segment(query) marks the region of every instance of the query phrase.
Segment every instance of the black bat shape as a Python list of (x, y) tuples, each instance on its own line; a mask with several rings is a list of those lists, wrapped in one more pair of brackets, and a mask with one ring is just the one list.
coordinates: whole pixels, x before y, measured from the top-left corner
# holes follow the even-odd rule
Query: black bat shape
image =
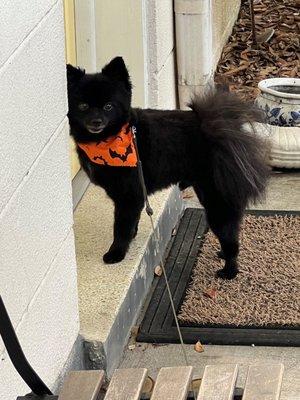
[(94, 160), (96, 161), (98, 159), (103, 161), (104, 163), (104, 165), (108, 165), (107, 161), (101, 156), (94, 156), (93, 159)]
[(120, 155), (120, 154), (110, 149), (109, 150), (109, 151), (111, 158), (118, 158), (122, 160), (124, 163), (127, 159), (128, 155), (129, 155), (134, 152), (133, 151), (130, 143), (129, 145), (126, 149), (126, 151), (124, 155)]

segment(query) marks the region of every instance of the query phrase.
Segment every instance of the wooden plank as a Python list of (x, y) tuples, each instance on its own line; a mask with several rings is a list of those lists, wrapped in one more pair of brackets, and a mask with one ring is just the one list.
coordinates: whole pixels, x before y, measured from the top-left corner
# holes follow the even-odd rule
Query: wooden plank
[(244, 393), (242, 399), (245, 400), (279, 400), (284, 368), (282, 364), (278, 364), (274, 365), (270, 364), (262, 364), (258, 365), (253, 365), (249, 367), (248, 373), (245, 386)]
[(102, 383), (104, 379), (104, 372), (99, 370), (90, 370), (88, 371), (73, 371), (69, 373), (64, 382), (64, 384), (59, 396), (58, 400), (97, 400), (98, 396)]
[(197, 400), (232, 400), (234, 395), (234, 390), (237, 377), (238, 369), (237, 365), (210, 365), (206, 366), (203, 376), (202, 381), (198, 395)]
[(173, 367), (171, 368), (163, 368), (159, 371), (152, 395), (150, 400), (185, 400), (189, 391), (193, 368), (191, 367)]
[(114, 373), (110, 382), (105, 398), (105, 400), (138, 400), (142, 392), (143, 385), (145, 380), (147, 376), (147, 369), (117, 369)]

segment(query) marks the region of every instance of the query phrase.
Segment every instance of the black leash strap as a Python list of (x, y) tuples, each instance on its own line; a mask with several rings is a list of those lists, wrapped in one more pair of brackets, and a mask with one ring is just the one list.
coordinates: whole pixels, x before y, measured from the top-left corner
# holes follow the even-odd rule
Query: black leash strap
[(48, 394), (49, 395), (53, 395), (49, 389), (43, 382), (32, 368), (28, 362), (24, 354), (6, 309), (1, 296), (0, 297), (0, 335), (1, 335), (9, 356), (13, 364), (17, 371), (28, 386), (29, 386), (33, 393), (40, 396)]
[[(150, 219), (153, 233), (156, 243), (156, 244), (159, 249), (159, 237), (155, 229), (154, 222), (152, 217), (153, 213), (153, 209), (152, 209), (148, 199), (148, 196), (143, 173), (142, 163), (140, 159), (138, 149), (136, 135), (136, 128), (133, 124), (131, 128), (132, 129), (133, 139), (134, 144), (137, 156), (137, 163), (139, 178), (143, 190), (143, 194), (146, 206), (146, 211)], [(184, 360), (186, 366), (190, 365), (188, 360), (187, 353), (185, 349), (182, 335), (177, 315), (168, 279), (163, 260), (161, 253), (160, 253), (160, 266), (161, 266), (166, 284), (168, 294), (176, 326), (180, 342), (182, 352)], [(191, 382), (191, 390), (194, 400), (196, 400), (196, 395)]]
[(146, 211), (149, 217), (153, 215), (153, 210), (150, 205), (148, 198), (147, 190), (146, 188), (142, 166), (142, 163), (140, 159), (138, 149), (136, 135), (136, 128), (133, 124), (130, 130), (132, 130), (134, 146), (136, 151), (137, 157), (137, 163), (139, 178), (142, 187), (144, 200), (146, 205)]

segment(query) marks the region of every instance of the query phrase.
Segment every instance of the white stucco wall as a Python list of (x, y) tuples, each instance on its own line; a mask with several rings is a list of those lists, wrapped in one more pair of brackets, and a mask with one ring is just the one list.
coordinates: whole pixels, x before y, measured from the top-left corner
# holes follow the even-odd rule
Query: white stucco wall
[(102, 67), (112, 59), (117, 56), (122, 56), (128, 67), (133, 86), (133, 105), (141, 107), (145, 105), (144, 77), (144, 57), (143, 34), (143, 24), (142, 20), (143, 14), (143, 1), (139, 0), (128, 0), (124, 1), (114, 0), (95, 0), (96, 50), (96, 58), (97, 70), (101, 71)]
[[(0, 7), (0, 34), (1, 38), (0, 59), (0, 201), (0, 291), (28, 360), (49, 387), (53, 386), (65, 364), (78, 333), (78, 321), (75, 253), (72, 226), (73, 222), (68, 147), (68, 135), (64, 48), (63, 8), (61, 0), (19, 0), (13, 1), (5, 0)], [(25, 394), (30, 391), (15, 371), (0, 340), (0, 400), (16, 399), (17, 395)]]
[(145, 16), (144, 20), (145, 44), (145, 64), (148, 68), (147, 72), (148, 98), (147, 105), (153, 108), (168, 109), (172, 109), (176, 108), (176, 87), (175, 64), (175, 41), (174, 37), (173, 0), (144, 0), (144, 10)]
[(133, 106), (172, 109), (176, 107), (176, 86), (174, 49), (175, 45), (173, 31), (173, 0), (131, 0), (125, 1), (95, 0), (96, 46), (96, 53), (97, 69), (101, 70), (102, 66), (115, 56), (119, 55), (123, 57), (129, 69), (133, 85)]

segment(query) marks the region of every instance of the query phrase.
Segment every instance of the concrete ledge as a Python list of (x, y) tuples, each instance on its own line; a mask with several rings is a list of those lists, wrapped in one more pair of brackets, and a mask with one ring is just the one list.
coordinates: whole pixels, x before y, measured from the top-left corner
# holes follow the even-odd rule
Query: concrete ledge
[(83, 349), (83, 341), (82, 336), (78, 335), (71, 350), (67, 359), (59, 375), (54, 384), (50, 389), (55, 394), (59, 394), (62, 387), (65, 379), (70, 371), (79, 370), (84, 370)]
[(125, 259), (121, 263), (111, 266), (103, 264), (102, 257), (109, 247), (112, 240), (113, 214), (113, 205), (101, 189), (91, 185), (85, 194), (75, 213), (75, 231), (78, 272), (79, 305), (80, 315), (80, 332), (84, 340), (86, 368), (105, 369), (109, 376), (119, 363), (132, 326), (135, 322), (146, 295), (153, 279), (153, 271), (159, 260), (159, 254), (164, 253), (173, 229), (177, 222), (182, 210), (182, 200), (178, 188), (172, 188), (150, 197), (150, 201), (154, 211), (154, 221), (159, 237), (159, 243), (155, 243), (151, 229), (149, 218), (144, 211), (140, 222), (138, 235), (133, 242)]

